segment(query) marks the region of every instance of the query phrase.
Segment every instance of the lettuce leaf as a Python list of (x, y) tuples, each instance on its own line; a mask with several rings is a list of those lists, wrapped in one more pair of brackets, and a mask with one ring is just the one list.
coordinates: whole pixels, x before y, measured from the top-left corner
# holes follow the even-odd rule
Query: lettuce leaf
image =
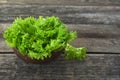
[[(27, 55), (31, 58), (40, 60), (39, 59), (43, 60), (44, 58), (51, 57), (52, 51), (55, 51), (64, 49), (66, 50), (65, 53), (67, 58), (72, 59), (74, 58), (77, 59), (79, 58), (80, 59), (84, 58), (85, 54), (85, 49), (80, 49), (82, 48), (76, 49), (67, 44), (76, 38), (77, 37), (77, 33), (74, 31), (68, 31), (67, 27), (66, 26), (63, 22), (61, 22), (59, 18), (54, 16), (50, 17), (47, 17), (45, 18), (41, 16), (37, 19), (33, 17), (28, 17), (23, 19), (19, 17), (20, 18), (15, 19), (15, 20), (11, 26), (4, 32), (4, 38), (5, 38), (8, 45), (14, 48), (16, 48), (20, 51), (22, 55)], [(79, 53), (81, 54), (78, 54)]]

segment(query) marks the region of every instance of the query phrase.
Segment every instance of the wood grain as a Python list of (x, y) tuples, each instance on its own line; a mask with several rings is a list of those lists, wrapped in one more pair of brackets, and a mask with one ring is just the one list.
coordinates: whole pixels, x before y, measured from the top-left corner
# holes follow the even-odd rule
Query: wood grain
[(86, 47), (89, 53), (90, 52), (104, 52), (111, 53), (109, 52), (114, 53), (119, 53), (120, 52), (119, 48), (120, 50), (120, 39), (109, 39), (111, 38), (107, 39), (93, 38), (78, 38), (71, 43), (71, 44), (76, 47)]
[[(0, 0), (0, 80), (120, 80), (120, 0)], [(6, 28), (10, 26), (12, 22), (16, 17), (20, 17), (24, 18), (30, 16), (38, 17), (39, 16), (53, 16), (51, 15), (57, 16), (66, 24), (67, 24), (68, 29), (71, 30), (77, 31), (78, 35), (78, 38), (74, 40), (71, 44), (76, 47), (86, 47), (87, 49), (87, 58), (82, 61), (72, 60), (67, 60), (65, 59), (65, 55), (63, 54), (56, 60), (50, 63), (36, 65), (34, 64), (26, 63), (19, 59), (13, 52), (12, 48), (8, 47), (5, 42), (3, 38), (3, 33)]]
[[(69, 30), (72, 31), (77, 31), (78, 37), (79, 38), (117, 38), (115, 39), (120, 38), (120, 27), (119, 29), (120, 26), (118, 25), (100, 25), (92, 24), (94, 25), (87, 24), (89, 25), (83, 24), (66, 24), (66, 28), (67, 26)], [(0, 38), (3, 38), (3, 35), (2, 35), (5, 30), (9, 27), (10, 27), (12, 23), (0, 23)]]
[(120, 29), (118, 25), (100, 25), (92, 24), (94, 25), (87, 24), (89, 25), (83, 24), (67, 24), (68, 29), (71, 31), (77, 31), (78, 36), (77, 34), (78, 38), (104, 38), (102, 39), (111, 38), (120, 39)]
[(39, 5), (23, 5), (25, 6), (17, 5), (0, 5), (0, 14), (1, 12), (0, 18), (0, 22), (11, 22), (17, 17), (22, 17), (24, 18), (30, 16), (38, 17), (39, 16), (58, 16), (64, 23), (71, 24), (106, 24), (104, 25), (108, 24), (112, 24), (112, 25), (114, 24), (119, 25), (120, 19), (120, 7), (118, 6), (106, 6), (108, 7), (104, 6), (49, 6), (41, 5), (43, 6)]
[(50, 63), (42, 64), (38, 65), (26, 63), (21, 60), (20, 59), (15, 56), (17, 55), (11, 54), (0, 54), (0, 79), (3, 80), (10, 80), (8, 79), (15, 80), (80, 80), (78, 79), (85, 80), (119, 80), (120, 78), (120, 64), (119, 62), (120, 58), (120, 54), (88, 54), (86, 59), (85, 59), (82, 61), (70, 60), (66, 60), (64, 56), (65, 55), (62, 55), (56, 60)]
[(118, 0), (33, 0), (35, 1), (31, 0), (0, 0), (0, 4), (12, 4), (10, 5), (15, 4), (21, 4), (19, 5), (24, 4), (33, 4), (46, 5), (94, 5), (92, 6), (97, 5), (99, 5), (97, 6), (102, 5), (107, 5), (105, 6), (112, 5), (120, 5), (120, 1)]
[[(112, 38), (107, 39), (93, 38), (79, 38), (75, 39), (72, 43), (69, 43), (76, 47), (86, 47), (87, 48), (87, 52), (97, 52), (95, 53), (99, 52), (103, 53), (102, 52), (110, 53), (108, 52), (115, 53), (119, 53), (120, 51), (120, 39), (110, 39)], [(3, 39), (1, 40), (0, 41), (0, 52), (2, 53), (9, 52), (13, 52), (13, 50), (9, 47), (7, 46)]]
[(9, 52), (13, 52), (12, 48), (8, 46), (7, 45), (4, 39), (0, 39), (0, 53)]
[[(119, 53), (120, 51), (120, 30), (119, 26), (115, 25), (86, 25), (78, 24), (80, 25), (72, 24), (67, 24), (68, 29), (70, 30), (77, 31), (78, 35), (78, 37), (75, 41), (74, 40), (71, 44), (76, 47), (85, 47), (89, 50), (86, 51), (91, 52), (104, 52)], [(2, 34), (3, 34), (4, 30), (12, 24), (9, 23), (0, 23), (0, 51), (1, 53), (6, 52), (13, 52), (13, 51), (10, 47), (9, 48), (6, 44)]]

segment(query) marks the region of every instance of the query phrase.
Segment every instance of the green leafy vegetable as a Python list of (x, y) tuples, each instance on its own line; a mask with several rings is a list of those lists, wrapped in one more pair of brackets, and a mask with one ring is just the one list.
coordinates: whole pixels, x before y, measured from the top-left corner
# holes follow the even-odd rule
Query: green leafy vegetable
[(67, 43), (66, 51), (65, 49), (65, 54), (67, 59), (74, 59), (81, 60), (85, 58), (86, 56), (86, 48), (82, 47), (84, 48), (76, 48), (68, 44)]
[(5, 38), (8, 45), (14, 48), (16, 48), (24, 55), (28, 55), (30, 58), (35, 59), (40, 59), (42, 60), (47, 57), (51, 57), (52, 51), (58, 51), (64, 49), (65, 49), (65, 53), (67, 58), (70, 59), (77, 59), (81, 60), (81, 59), (85, 58), (86, 55), (84, 54), (86, 53), (85, 48), (75, 48), (69, 45), (68, 43), (75, 39), (77, 34), (76, 33), (75, 31), (68, 31), (68, 30), (65, 24), (60, 21), (59, 18), (52, 16), (53, 17), (48, 17), (44, 18), (41, 16), (37, 19), (33, 17), (29, 17), (24, 19), (20, 18), (15, 19), (15, 20), (11, 26), (4, 32), (4, 38)]

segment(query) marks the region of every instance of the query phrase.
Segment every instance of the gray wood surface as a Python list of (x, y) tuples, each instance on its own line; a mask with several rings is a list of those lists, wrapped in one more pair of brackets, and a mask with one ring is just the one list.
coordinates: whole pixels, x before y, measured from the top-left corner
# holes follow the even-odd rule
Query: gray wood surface
[[(104, 39), (109, 38), (114, 38), (119, 39), (120, 37), (120, 30), (119, 25), (106, 25), (92, 24), (66, 24), (66, 27), (71, 31), (76, 31), (78, 35), (78, 38), (106, 38)], [(3, 38), (3, 34), (6, 29), (11, 26), (11, 23), (0, 23), (0, 38)]]
[(80, 5), (84, 6), (87, 5), (93, 5), (91, 6), (98, 5), (96, 6), (103, 5), (107, 6), (110, 5), (116, 5), (114, 6), (119, 5), (120, 5), (120, 1), (118, 0), (33, 0), (35, 1), (31, 0), (0, 0), (0, 3), (3, 4), (34, 4), (47, 5)]
[[(77, 31), (78, 35), (78, 39), (77, 37), (71, 44), (76, 47), (85, 47), (87, 48), (87, 52), (103, 52), (110, 53), (108, 52), (115, 53), (119, 53), (120, 51), (120, 28), (118, 26), (114, 25), (88, 25), (76, 24), (78, 25), (74, 24), (68, 24), (65, 26), (67, 26), (69, 30)], [(10, 47), (9, 48), (6, 44), (3, 38), (3, 35), (2, 35), (4, 31), (5, 30), (11, 25), (8, 23), (4, 24), (6, 23), (1, 23), (0, 26), (0, 52), (13, 52), (13, 51)]]
[(88, 54), (88, 56), (85, 60), (81, 61), (67, 60), (64, 58), (64, 55), (61, 55), (57, 60), (50, 63), (42, 64), (38, 65), (26, 63), (21, 60), (20, 59), (15, 56), (17, 55), (11, 54), (0, 54), (0, 79), (3, 80), (119, 80), (120, 78), (120, 64), (119, 62), (120, 58), (120, 54), (109, 54), (109, 56), (106, 54)]
[[(76, 39), (72, 42), (70, 43), (74, 46), (77, 47), (86, 47), (87, 48), (87, 52), (96, 52), (97, 55), (97, 52), (105, 52), (109, 54), (110, 52), (113, 53), (118, 53), (119, 55), (120, 51), (120, 40), (118, 39), (105, 39), (91, 38), (78, 38)], [(7, 52), (13, 52), (12, 48), (8, 47), (3, 39), (1, 40), (0, 41), (0, 52), (4, 53)]]
[[(0, 80), (120, 80), (120, 0), (0, 0)], [(22, 17), (24, 18), (30, 16), (32, 16), (37, 17), (41, 15), (42, 16), (50, 16), (54, 15), (59, 17), (67, 26), (68, 27), (70, 31), (71, 30), (77, 31), (78, 34), (78, 38), (74, 40), (71, 44), (76, 47), (86, 47), (87, 49), (87, 58), (82, 61), (72, 60), (66, 60), (64, 54), (63, 54), (56, 60), (50, 63), (42, 64), (34, 64), (26, 63), (19, 59), (13, 52), (12, 48), (8, 47), (5, 42), (3, 38), (3, 34), (4, 30), (12, 24), (13, 20), (17, 17)]]
[(48, 6), (42, 5), (44, 6), (38, 5), (23, 5), (25, 6), (17, 5), (1, 5), (0, 8), (0, 14), (1, 12), (0, 18), (0, 22), (11, 22), (17, 17), (21, 17), (26, 18), (24, 17), (32, 16), (37, 17), (41, 15), (42, 16), (53, 16), (51, 15), (58, 16), (64, 23), (71, 24), (106, 24), (104, 25), (109, 24), (114, 24), (119, 25), (120, 19), (120, 7), (118, 6), (112, 6), (108, 7), (104, 6), (54, 6), (50, 5), (52, 6)]

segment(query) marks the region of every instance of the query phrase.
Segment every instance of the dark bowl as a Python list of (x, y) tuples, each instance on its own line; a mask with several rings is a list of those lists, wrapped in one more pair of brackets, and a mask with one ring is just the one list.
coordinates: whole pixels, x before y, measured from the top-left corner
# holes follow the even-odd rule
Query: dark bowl
[(16, 48), (13, 48), (14, 51), (16, 55), (24, 61), (28, 63), (40, 64), (41, 63), (46, 63), (50, 62), (54, 60), (60, 56), (60, 54), (64, 53), (64, 50), (53, 52), (52, 53), (51, 57), (50, 58), (48, 57), (43, 60), (32, 59), (26, 55), (22, 55)]

